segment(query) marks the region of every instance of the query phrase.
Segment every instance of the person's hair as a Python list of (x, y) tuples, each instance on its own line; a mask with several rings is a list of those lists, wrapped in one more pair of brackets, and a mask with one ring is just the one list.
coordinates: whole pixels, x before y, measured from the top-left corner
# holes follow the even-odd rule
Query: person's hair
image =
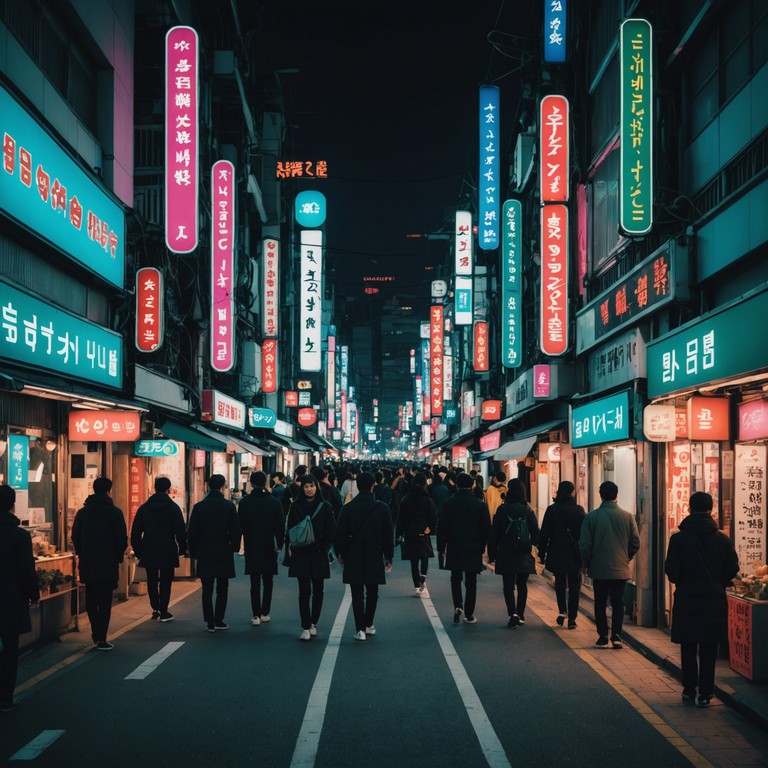
[(267, 478), (266, 474), (262, 471), (253, 471), (250, 475), (250, 483), (253, 487), (266, 488)]
[(696, 492), (691, 495), (689, 503), (690, 505), (691, 513), (710, 514), (713, 509), (713, 498), (710, 494), (703, 492)]
[(327, 473), (322, 467), (318, 466), (314, 466), (309, 472), (319, 481), (317, 482), (322, 482), (325, 478)]
[(154, 482), (154, 488), (156, 492), (160, 493), (164, 493), (170, 490), (172, 484), (170, 479), (166, 477), (157, 477)]
[(498, 483), (505, 483), (507, 479), (506, 474), (506, 473), (502, 471), (498, 471), (500, 472), (495, 473), (493, 477)]
[(374, 474), (366, 471), (361, 473), (357, 477), (357, 482), (358, 490), (364, 492), (370, 491), (373, 486), (375, 482)]
[(566, 480), (565, 481), (561, 481), (557, 489), (554, 501), (564, 501), (571, 500), (575, 489), (574, 483)]
[(525, 486), (523, 482), (520, 478), (511, 478), (507, 485), (507, 493), (505, 501), (514, 501), (527, 502), (527, 495)]
[(602, 500), (615, 501), (618, 495), (618, 487), (613, 481), (604, 481), (599, 488), (599, 494)]
[(226, 479), (223, 475), (219, 474), (214, 474), (209, 477), (208, 481), (208, 485), (210, 489), (216, 490), (220, 490), (224, 487), (226, 483)]
[(418, 486), (426, 488), (427, 484), (427, 480), (425, 474), (421, 472), (418, 472), (413, 476), (412, 483), (414, 486)]
[(9, 511), (15, 506), (16, 492), (12, 487), (6, 484), (0, 485), (0, 511), (5, 512)]
[(319, 483), (316, 477), (310, 473), (306, 473), (301, 476), (298, 479), (299, 484), (303, 487), (310, 484), (315, 485), (319, 491)]
[(456, 477), (455, 482), (457, 487), (461, 489), (471, 488), (473, 484), (474, 480), (471, 475), (465, 472), (460, 472)]
[(335, 485), (337, 478), (336, 472), (332, 470), (328, 472), (328, 480), (331, 485)]
[[(374, 478), (376, 483), (378, 484), (383, 482), (384, 478), (384, 474), (381, 470), (377, 470), (374, 476)], [(359, 480), (358, 483), (359, 485)]]
[(484, 481), (483, 477), (480, 473), (476, 473), (473, 477), (474, 482), (478, 488), (482, 490), (484, 487)]
[(112, 487), (112, 482), (110, 478), (104, 477), (97, 477), (93, 482), (93, 489), (94, 493), (98, 494), (102, 494), (109, 493)]
[(297, 466), (294, 473), (295, 479), (298, 479), (302, 477), (307, 474), (307, 466), (302, 464)]
[(285, 479), (285, 474), (279, 471), (276, 471), (271, 474), (271, 479), (273, 480), (277, 479), (278, 480), (282, 483)]

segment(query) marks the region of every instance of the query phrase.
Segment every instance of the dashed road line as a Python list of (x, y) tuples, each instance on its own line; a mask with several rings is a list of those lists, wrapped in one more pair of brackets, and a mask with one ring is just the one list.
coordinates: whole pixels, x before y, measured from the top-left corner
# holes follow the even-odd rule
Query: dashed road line
[(169, 642), (159, 651), (154, 654), (150, 657), (132, 672), (125, 677), (126, 680), (143, 680), (154, 671), (168, 658), (184, 644), (183, 640), (176, 642)]
[(66, 732), (63, 730), (44, 730), (34, 739), (15, 753), (8, 759), (11, 761), (29, 761), (35, 759), (46, 749)]

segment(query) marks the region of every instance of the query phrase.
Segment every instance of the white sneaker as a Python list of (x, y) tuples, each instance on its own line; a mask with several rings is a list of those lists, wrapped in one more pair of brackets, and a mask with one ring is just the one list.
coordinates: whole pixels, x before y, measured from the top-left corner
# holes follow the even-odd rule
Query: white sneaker
[(260, 617), (261, 623), (266, 623), (270, 621), (271, 619), (272, 618), (268, 615), (263, 615)]
[(423, 588), (422, 586), (421, 595), (423, 597), (430, 597), (429, 592), (425, 585)]
[(365, 641), (366, 639), (366, 632), (361, 630), (355, 633), (354, 639), (358, 641)]
[(317, 634), (317, 630), (316, 625), (312, 624), (311, 623), (309, 631), (311, 636), (316, 636)]
[(302, 630), (299, 639), (303, 641), (309, 641), (311, 637), (310, 632), (310, 630)]
[(417, 586), (414, 590), (414, 597), (420, 598), (422, 595), (422, 588)]
[(365, 634), (368, 635), (374, 635), (376, 634), (376, 630), (374, 626), (373, 625), (371, 626), (366, 628), (365, 630)]
[(256, 626), (260, 624), (261, 620), (259, 616), (254, 616), (251, 621), (251, 625)]

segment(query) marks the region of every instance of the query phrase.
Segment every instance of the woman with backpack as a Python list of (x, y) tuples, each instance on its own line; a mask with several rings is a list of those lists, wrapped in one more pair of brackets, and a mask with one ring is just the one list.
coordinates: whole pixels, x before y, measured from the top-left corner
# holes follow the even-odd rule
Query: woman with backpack
[(535, 562), (531, 548), (539, 542), (539, 528), (535, 513), (527, 502), (525, 486), (519, 478), (513, 478), (508, 483), (504, 502), (498, 508), (493, 518), (488, 545), (488, 557), (490, 563), (495, 563), (495, 573), (502, 576), (504, 597), (509, 617), (507, 626), (512, 629), (525, 623), (525, 609), (527, 601), (527, 583), (530, 574), (535, 573)]

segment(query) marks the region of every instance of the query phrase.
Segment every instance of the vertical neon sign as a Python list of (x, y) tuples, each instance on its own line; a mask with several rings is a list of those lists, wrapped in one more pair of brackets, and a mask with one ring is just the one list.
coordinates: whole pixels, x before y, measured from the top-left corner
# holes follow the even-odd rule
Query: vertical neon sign
[(214, 370), (224, 372), (231, 370), (235, 362), (234, 349), (234, 283), (235, 275), (234, 264), (235, 212), (234, 168), (231, 162), (221, 159), (213, 165), (211, 174), (212, 200), (211, 319), (210, 327), (211, 345), (211, 365)]
[(478, 185), (479, 209), (479, 247), (484, 250), (491, 250), (498, 247), (499, 229), (500, 162), (500, 103), (499, 88), (495, 86), (481, 86), (479, 93), (479, 161)]

